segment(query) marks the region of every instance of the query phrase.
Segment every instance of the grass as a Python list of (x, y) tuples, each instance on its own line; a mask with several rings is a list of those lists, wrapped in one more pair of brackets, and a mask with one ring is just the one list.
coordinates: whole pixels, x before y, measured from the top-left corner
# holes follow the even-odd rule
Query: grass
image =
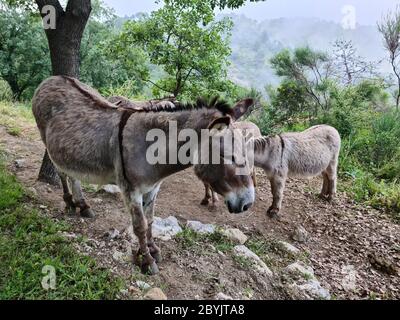
[[(28, 197), (23, 188), (14, 177), (7, 172), (4, 163), (4, 159), (0, 159), (0, 299), (115, 299), (123, 285), (123, 281), (119, 278), (112, 276), (108, 270), (100, 268), (92, 258), (78, 253), (70, 242), (61, 235), (61, 231), (68, 231), (68, 225), (53, 220), (40, 214)], [(44, 266), (52, 266), (55, 271), (55, 289), (45, 290), (42, 286), (42, 280), (47, 274), (41, 272)]]
[(25, 104), (6, 102), (0, 102), (0, 125), (4, 126), (8, 134), (15, 136), (20, 136), (22, 132), (23, 127), (21, 125), (24, 123), (34, 123), (35, 121), (31, 110), (31, 106), (29, 104)]
[(191, 229), (187, 228), (183, 228), (183, 231), (176, 235), (176, 239), (183, 249), (188, 250), (201, 250), (205, 248), (205, 245), (210, 244), (214, 246), (216, 250), (226, 253), (232, 250), (234, 246), (233, 242), (231, 241), (224, 235), (218, 230), (211, 234), (201, 234), (196, 232)]

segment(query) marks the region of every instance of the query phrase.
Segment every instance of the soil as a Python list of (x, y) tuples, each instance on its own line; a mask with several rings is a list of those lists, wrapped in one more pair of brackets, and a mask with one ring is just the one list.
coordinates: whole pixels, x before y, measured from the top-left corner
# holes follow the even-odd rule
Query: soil
[[(289, 180), (286, 187), (282, 213), (279, 219), (271, 219), (266, 214), (271, 198), (269, 184), (263, 172), (258, 171), (257, 202), (247, 214), (231, 215), (221, 200), (214, 210), (200, 205), (203, 194), (203, 185), (194, 175), (192, 168), (169, 177), (163, 184), (156, 203), (155, 215), (162, 217), (175, 216), (182, 223), (188, 220), (196, 220), (221, 226), (237, 227), (250, 236), (261, 235), (268, 239), (281, 240), (291, 243), (301, 250), (324, 288), (328, 289), (335, 299), (400, 299), (400, 226), (384, 213), (363, 205), (354, 203), (346, 193), (340, 191), (334, 203), (327, 203), (317, 197), (321, 182), (319, 178), (308, 180)], [(17, 177), (35, 196), (41, 204), (43, 213), (55, 219), (68, 221), (72, 227), (71, 237), (84, 236), (86, 241), (76, 244), (77, 249), (94, 257), (100, 264), (126, 279), (129, 298), (139, 298), (143, 295), (135, 286), (136, 280), (141, 279), (153, 286), (160, 286), (170, 299), (212, 299), (219, 291), (236, 298), (267, 299), (282, 299), (295, 298), (287, 291), (281, 277), (280, 263), (272, 268), (276, 276), (272, 279), (241, 266), (229, 253), (218, 252), (211, 246), (199, 244), (199, 248), (183, 248), (178, 240), (158, 241), (164, 259), (160, 266), (160, 273), (155, 276), (142, 276), (129, 262), (115, 259), (115, 252), (127, 252), (133, 240), (129, 232), (130, 217), (125, 210), (120, 196), (97, 192), (90, 187), (85, 188), (88, 201), (96, 213), (96, 219), (85, 219), (75, 216), (65, 215), (61, 189), (44, 184), (36, 180), (44, 152), (44, 148), (34, 124), (28, 124), (19, 137), (11, 136), (0, 125), (0, 147), (11, 155), (10, 168)], [(310, 234), (305, 244), (292, 241), (291, 234), (300, 225)], [(111, 241), (106, 234), (114, 227), (121, 234)], [(354, 284), (350, 287), (346, 285), (350, 270), (353, 270)], [(24, 159), (22, 167), (18, 168), (13, 164), (16, 159)], [(386, 268), (378, 266), (388, 264), (393, 272), (388, 272)], [(127, 297), (122, 293), (121, 298)]]

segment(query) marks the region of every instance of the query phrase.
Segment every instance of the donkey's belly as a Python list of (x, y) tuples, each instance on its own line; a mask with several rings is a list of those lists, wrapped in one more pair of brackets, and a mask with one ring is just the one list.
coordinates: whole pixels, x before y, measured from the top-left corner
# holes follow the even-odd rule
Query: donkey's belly
[(114, 149), (115, 144), (112, 143), (113, 132), (109, 126), (104, 126), (101, 131), (88, 125), (83, 121), (78, 121), (68, 126), (57, 123), (48, 127), (46, 133), (46, 146), (50, 157), (57, 167), (59, 169), (68, 175), (87, 182), (96, 183), (113, 182), (109, 180), (114, 180), (114, 161), (116, 153)]

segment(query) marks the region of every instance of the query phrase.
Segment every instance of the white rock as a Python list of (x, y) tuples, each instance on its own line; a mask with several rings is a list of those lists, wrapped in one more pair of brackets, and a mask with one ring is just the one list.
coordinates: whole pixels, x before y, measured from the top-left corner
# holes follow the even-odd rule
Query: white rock
[(112, 256), (115, 261), (121, 263), (125, 263), (129, 260), (128, 259), (127, 255), (119, 251), (115, 251)]
[(118, 186), (109, 184), (110, 185), (106, 185), (102, 186), (101, 190), (102, 190), (108, 193), (113, 194), (121, 193), (121, 191), (119, 187)]
[(175, 217), (171, 216), (165, 219), (164, 219), (157, 217), (155, 217), (152, 225), (152, 229), (153, 237), (166, 241), (170, 240), (171, 238), (177, 234), (177, 233), (182, 232), (182, 229), (179, 224), (177, 219)]
[(235, 300), (232, 297), (221, 292), (219, 292), (215, 297), (216, 300)]
[(120, 236), (120, 232), (117, 229), (114, 228), (110, 229), (110, 230), (106, 232), (106, 235), (108, 239), (115, 239), (119, 237)]
[(167, 300), (167, 298), (166, 296), (160, 288), (152, 288), (145, 294), (144, 299), (149, 300)]
[(151, 288), (151, 286), (147, 283), (143, 281), (138, 280), (137, 282), (136, 280), (136, 285), (142, 290), (147, 290)]
[(294, 287), (309, 299), (330, 299), (331, 297), (328, 290), (322, 287), (320, 283), (315, 276), (313, 268), (309, 266), (306, 266), (300, 262), (296, 262), (286, 267), (286, 271), (290, 274), (301, 277), (301, 279), (295, 279), (297, 280), (294, 284), (290, 285)]
[(264, 262), (253, 252), (245, 246), (243, 245), (238, 245), (234, 247), (234, 255), (248, 259), (253, 265), (255, 269), (259, 272), (268, 276), (273, 276), (272, 272)]
[(343, 289), (348, 292), (352, 292), (356, 290), (357, 286), (357, 274), (358, 274), (354, 266), (352, 265), (345, 265), (347, 266), (343, 266), (341, 272), (344, 276), (341, 282)]
[(210, 234), (214, 233), (216, 228), (214, 225), (210, 224), (204, 224), (198, 221), (187, 221), (186, 226), (190, 229), (201, 234)]
[(15, 167), (18, 169), (23, 168), (26, 162), (24, 159), (18, 159), (14, 161)]
[(279, 241), (279, 244), (288, 252), (292, 254), (297, 254), (301, 251), (300, 250), (291, 244), (287, 242), (283, 241)]
[(315, 278), (314, 274), (314, 270), (309, 266), (306, 266), (300, 262), (295, 262), (286, 267), (286, 271), (291, 274), (294, 275), (299, 275), (303, 277), (314, 278)]
[(243, 245), (248, 239), (248, 238), (241, 230), (234, 228), (229, 228), (222, 231), (222, 233), (229, 239), (235, 243)]
[(322, 287), (319, 281), (315, 279), (310, 279), (312, 280), (308, 280), (305, 284), (300, 285), (296, 284), (297, 289), (301, 291), (306, 294), (309, 298), (316, 299), (323, 299), (327, 300), (331, 299), (331, 295), (330, 295), (329, 291)]
[(301, 243), (303, 243), (307, 241), (308, 237), (308, 232), (301, 226), (297, 226), (299, 227), (296, 227), (292, 234), (292, 239)]

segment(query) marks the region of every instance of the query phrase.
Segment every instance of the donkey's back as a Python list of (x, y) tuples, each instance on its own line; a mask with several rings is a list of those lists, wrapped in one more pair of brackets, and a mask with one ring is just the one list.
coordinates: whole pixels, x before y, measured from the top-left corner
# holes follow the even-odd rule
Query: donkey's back
[(329, 165), (336, 164), (340, 150), (341, 140), (338, 131), (333, 127), (326, 125), (319, 125), (310, 128), (302, 132), (281, 134), (283, 140), (289, 176), (313, 176), (318, 175), (327, 169)]

